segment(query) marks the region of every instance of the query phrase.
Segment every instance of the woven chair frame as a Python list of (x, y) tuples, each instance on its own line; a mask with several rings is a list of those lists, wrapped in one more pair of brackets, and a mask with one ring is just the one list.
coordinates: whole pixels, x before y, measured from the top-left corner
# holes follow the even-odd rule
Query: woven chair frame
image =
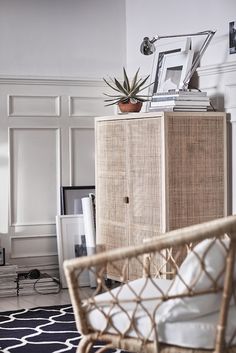
[[(225, 341), (228, 313), (232, 297), (236, 306), (236, 295), (234, 277), (235, 252), (236, 246), (236, 216), (231, 216), (204, 223), (171, 231), (142, 244), (103, 252), (92, 255), (65, 261), (64, 267), (78, 331), (84, 334), (76, 352), (88, 352), (96, 341), (100, 340), (107, 343), (96, 352), (100, 353), (110, 348), (117, 348), (126, 350), (130, 352), (165, 353), (202, 353), (206, 352), (223, 353), (236, 353), (236, 347), (232, 343), (236, 336), (236, 326), (230, 342)], [(165, 344), (159, 341), (157, 326), (153, 317), (146, 308), (146, 303), (153, 301), (153, 298), (146, 298), (144, 303), (142, 295), (148, 280), (160, 295), (154, 298), (160, 301), (156, 306), (155, 311), (166, 301), (177, 298), (188, 298), (201, 295), (223, 292), (220, 305), (216, 333), (215, 346), (213, 350), (186, 348)], [(207, 273), (204, 261), (211, 246), (201, 258), (195, 253), (194, 246), (205, 239), (213, 239), (213, 243), (217, 239), (226, 253), (224, 266), (217, 279)], [(194, 290), (195, 283), (190, 287), (186, 284), (179, 271), (179, 259), (183, 260), (183, 255), (188, 253), (192, 252), (199, 262), (201, 269), (200, 275), (206, 275), (211, 284), (209, 288)], [(152, 278), (174, 278), (178, 276), (185, 289), (183, 293), (173, 296), (163, 292)], [(135, 293), (127, 275), (129, 261), (135, 262), (144, 278), (143, 287), (139, 293)], [(88, 271), (97, 277), (97, 287), (89, 296), (84, 294), (84, 289), (78, 286), (79, 277), (84, 271)], [(136, 324), (136, 311), (141, 308), (147, 314), (151, 323), (150, 335), (145, 336)], [(123, 315), (127, 315), (130, 326), (123, 331), (114, 324), (111, 313), (114, 308), (119, 308)], [(120, 300), (119, 296), (124, 285), (133, 293), (133, 300), (134, 314), (130, 317), (124, 308), (127, 300)], [(120, 276), (120, 281), (115, 289), (111, 289), (106, 283), (106, 269), (109, 263)], [(98, 330), (89, 323), (89, 314), (96, 309), (107, 321), (106, 327)], [(108, 293), (110, 298), (106, 303), (96, 301), (100, 293)], [(225, 248), (223, 238), (229, 238), (229, 246)], [(224, 274), (224, 280), (220, 285), (219, 277)], [(111, 308), (107, 311), (103, 308), (104, 304)], [(135, 331), (135, 337), (130, 333)], [(156, 334), (151, 337), (151, 332)]]

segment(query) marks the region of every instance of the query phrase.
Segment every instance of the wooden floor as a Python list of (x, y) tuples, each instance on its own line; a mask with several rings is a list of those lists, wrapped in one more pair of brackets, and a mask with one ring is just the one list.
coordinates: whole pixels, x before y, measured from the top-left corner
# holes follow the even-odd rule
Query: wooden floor
[(16, 297), (8, 297), (0, 298), (0, 312), (14, 310), (31, 308), (40, 306), (44, 306), (59, 305), (68, 304), (71, 302), (69, 296), (68, 291), (67, 289), (63, 289), (57, 294), (50, 294), (44, 295), (40, 294), (30, 295), (23, 295)]

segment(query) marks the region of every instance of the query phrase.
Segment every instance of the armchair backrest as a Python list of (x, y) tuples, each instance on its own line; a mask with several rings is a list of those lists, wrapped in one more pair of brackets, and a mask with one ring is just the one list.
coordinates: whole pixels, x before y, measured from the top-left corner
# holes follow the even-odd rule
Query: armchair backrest
[[(99, 326), (99, 332), (100, 336), (111, 332), (123, 339), (133, 337), (134, 331), (138, 340), (143, 342), (152, 341), (155, 335), (156, 344), (159, 345), (158, 319), (164, 322), (172, 322), (185, 319), (191, 319), (219, 311), (214, 353), (223, 353), (226, 343), (225, 336), (229, 309), (230, 305), (236, 305), (236, 294), (235, 290), (236, 274), (235, 256), (236, 240), (236, 215), (224, 218), (172, 231), (136, 246), (117, 249), (78, 259), (67, 260), (64, 265), (70, 293), (78, 328), (84, 335), (93, 332), (94, 328), (91, 318), (95, 312), (105, 318), (106, 324)], [(83, 289), (79, 287), (79, 276), (85, 271), (92, 271), (97, 277), (97, 288), (85, 297)], [(146, 333), (140, 332), (136, 322), (141, 309), (148, 315), (150, 322), (150, 330)], [(115, 289), (110, 288), (106, 281), (106, 272), (107, 266), (112, 267), (119, 276), (120, 280)], [(132, 265), (140, 269), (140, 273), (144, 272), (144, 279), (133, 281), (127, 280), (128, 266), (132, 261)], [(124, 332), (114, 320), (114, 313), (120, 310), (123, 315), (128, 317), (129, 323)], [(227, 344), (230, 345), (236, 337), (236, 330), (233, 331)], [(127, 315), (127, 309), (134, 308)]]

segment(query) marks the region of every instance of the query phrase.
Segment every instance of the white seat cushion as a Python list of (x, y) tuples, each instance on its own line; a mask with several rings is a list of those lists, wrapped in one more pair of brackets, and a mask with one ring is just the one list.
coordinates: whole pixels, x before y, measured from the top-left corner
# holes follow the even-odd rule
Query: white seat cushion
[[(193, 252), (190, 252), (182, 264), (177, 275), (174, 280), (168, 295), (176, 295), (188, 293), (188, 288), (194, 290), (194, 292), (205, 290), (213, 289), (215, 284), (219, 287), (223, 287), (226, 262), (226, 257), (229, 246), (229, 239), (219, 240), (211, 239), (207, 239), (196, 245)], [(210, 314), (219, 310), (220, 305), (222, 298), (222, 292), (192, 297), (178, 298), (165, 302), (161, 308), (163, 321), (177, 321), (196, 318), (199, 316)], [(204, 272), (202, 269), (202, 265), (204, 265)], [(234, 276), (236, 276), (236, 270)]]
[[(126, 336), (133, 337), (145, 337), (151, 340), (156, 340), (156, 332), (153, 326), (153, 317), (157, 325), (158, 338), (160, 342), (177, 345), (185, 347), (213, 349), (214, 345), (214, 341), (216, 332), (216, 326), (218, 319), (218, 313), (214, 313), (202, 316), (192, 319), (187, 319), (179, 317), (178, 321), (173, 322), (163, 319), (165, 312), (163, 312), (163, 304), (156, 299), (161, 294), (167, 293), (172, 282), (168, 280), (158, 279), (149, 279), (141, 278), (127, 284), (112, 290), (112, 291), (95, 296), (96, 303), (100, 308), (90, 308), (87, 317), (90, 325), (95, 331), (114, 333), (125, 333)], [(227, 340), (230, 340), (233, 330), (236, 329), (236, 310), (234, 306), (230, 308), (229, 319), (229, 323), (227, 329)], [(140, 304), (129, 301), (138, 296), (137, 295), (142, 299)], [(132, 326), (129, 324), (132, 317)], [(109, 324), (106, 317), (109, 316)]]

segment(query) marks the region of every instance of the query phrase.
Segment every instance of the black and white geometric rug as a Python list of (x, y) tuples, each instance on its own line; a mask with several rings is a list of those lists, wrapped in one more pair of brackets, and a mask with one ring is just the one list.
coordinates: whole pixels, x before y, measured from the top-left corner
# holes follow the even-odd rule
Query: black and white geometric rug
[[(0, 313), (0, 353), (59, 353), (66, 352), (75, 353), (81, 336), (76, 329), (73, 312), (71, 305), (65, 305), (61, 306), (41, 307), (30, 309), (24, 309), (16, 311), (6, 312)], [(93, 351), (94, 351), (103, 345), (99, 342), (93, 346)], [(120, 352), (120, 350), (108, 351), (111, 352)]]

